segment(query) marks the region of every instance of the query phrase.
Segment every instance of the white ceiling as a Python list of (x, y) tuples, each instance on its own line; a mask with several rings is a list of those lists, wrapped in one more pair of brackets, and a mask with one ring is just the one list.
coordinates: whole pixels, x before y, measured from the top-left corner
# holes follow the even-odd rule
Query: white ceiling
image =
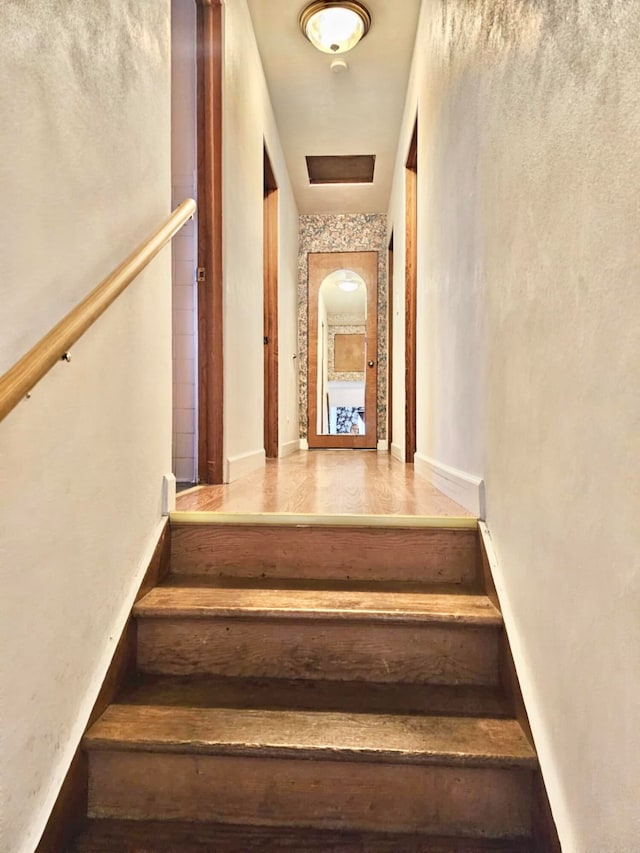
[[(387, 211), (394, 163), (421, 0), (364, 0), (373, 18), (370, 32), (353, 50), (338, 57), (348, 62), (349, 70), (338, 75), (330, 70), (331, 57), (316, 50), (303, 36), (298, 25), (299, 14), (307, 3), (288, 0), (248, 0), (254, 27), (288, 168), (300, 213), (383, 213)], [(315, 186), (309, 185), (305, 155), (340, 155), (345, 154), (376, 154), (374, 184)]]
[[(323, 300), (328, 314), (341, 314), (356, 315), (362, 318), (362, 322), (366, 320), (367, 297), (367, 289), (365, 281), (356, 273), (349, 271), (349, 275), (345, 276), (344, 270), (337, 270), (326, 277), (320, 285), (319, 296)], [(359, 282), (359, 287), (354, 291), (345, 291), (336, 286), (347, 277)]]

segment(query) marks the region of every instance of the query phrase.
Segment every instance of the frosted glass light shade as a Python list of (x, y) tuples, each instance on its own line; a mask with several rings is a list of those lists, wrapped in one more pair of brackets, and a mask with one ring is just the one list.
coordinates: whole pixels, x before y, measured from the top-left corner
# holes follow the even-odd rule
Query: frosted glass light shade
[(358, 282), (351, 279), (341, 281), (337, 284), (338, 288), (346, 292), (352, 292), (356, 290), (359, 286)]
[(371, 24), (371, 16), (366, 8), (353, 0), (319, 0), (309, 5), (301, 14), (300, 25), (304, 34), (317, 49), (325, 53), (332, 54), (343, 53), (352, 49), (367, 33)]

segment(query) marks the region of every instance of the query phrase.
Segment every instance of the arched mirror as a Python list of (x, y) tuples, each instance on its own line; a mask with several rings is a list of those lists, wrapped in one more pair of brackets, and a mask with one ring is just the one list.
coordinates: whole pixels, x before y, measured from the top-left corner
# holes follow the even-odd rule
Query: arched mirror
[(318, 366), (316, 386), (317, 402), (317, 435), (366, 435), (365, 412), (366, 332), (367, 306), (367, 285), (363, 278), (352, 270), (340, 269), (329, 274), (322, 282), (318, 291), (318, 321), (319, 327), (317, 361)]
[(309, 254), (309, 447), (376, 447), (377, 314), (377, 254), (373, 252), (358, 253), (321, 253)]

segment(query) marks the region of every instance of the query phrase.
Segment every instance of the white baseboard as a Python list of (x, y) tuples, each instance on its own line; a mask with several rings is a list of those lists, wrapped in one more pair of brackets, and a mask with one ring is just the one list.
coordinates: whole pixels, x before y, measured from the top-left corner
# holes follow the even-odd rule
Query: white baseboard
[(224, 466), (224, 483), (230, 483), (260, 468), (264, 467), (266, 458), (264, 449), (259, 450), (235, 456), (226, 458)]
[(172, 473), (163, 475), (162, 498), (162, 512), (163, 516), (166, 516), (176, 509), (176, 476)]
[(525, 644), (508, 595), (505, 574), (498, 559), (491, 533), (485, 522), (480, 521), (478, 526), (494, 585), (497, 594), (520, 689), (529, 721), (551, 809), (562, 841), (562, 827), (558, 819), (567, 814), (568, 811), (555, 759), (556, 749), (549, 736), (549, 731), (541, 711), (545, 704), (545, 699), (537, 687), (538, 681), (528, 660)]
[(303, 438), (302, 437), (299, 441), (299, 449), (303, 451), (308, 451), (309, 447), (307, 439)]
[(399, 445), (392, 442), (391, 447), (391, 454), (393, 458), (401, 462), (405, 462), (404, 455), (404, 449)]
[(297, 439), (292, 441), (287, 442), (279, 446), (278, 454), (279, 458), (284, 458), (297, 452), (301, 449), (300, 446), (300, 441), (301, 440)]
[(451, 467), (420, 454), (416, 452), (414, 460), (416, 473), (428, 479), (433, 485), (450, 498), (481, 519), (485, 519), (484, 482), (481, 478)]
[(388, 442), (385, 438), (385, 440), (378, 440), (377, 445), (377, 450), (380, 452), (388, 452)]

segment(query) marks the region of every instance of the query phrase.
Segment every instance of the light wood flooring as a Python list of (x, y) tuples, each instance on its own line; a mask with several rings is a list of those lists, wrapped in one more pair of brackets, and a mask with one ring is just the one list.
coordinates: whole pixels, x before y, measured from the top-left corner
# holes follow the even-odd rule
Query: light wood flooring
[(177, 510), (192, 512), (248, 513), (365, 514), (397, 516), (470, 517), (470, 513), (436, 489), (426, 479), (414, 474), (414, 466), (402, 464), (386, 453), (351, 450), (319, 450), (297, 453), (281, 460), (267, 460), (265, 468), (227, 485), (197, 487), (177, 495)]

